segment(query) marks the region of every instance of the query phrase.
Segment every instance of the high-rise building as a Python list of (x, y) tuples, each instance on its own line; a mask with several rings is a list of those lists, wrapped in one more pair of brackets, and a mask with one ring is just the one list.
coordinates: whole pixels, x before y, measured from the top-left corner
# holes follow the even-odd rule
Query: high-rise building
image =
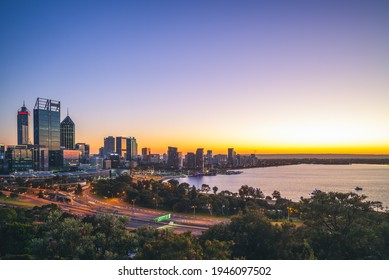
[(127, 140), (127, 154), (126, 159), (129, 160), (136, 160), (138, 153), (138, 146), (136, 140), (136, 138), (132, 137), (128, 137)]
[(90, 151), (90, 147), (89, 144), (83, 143), (76, 143), (75, 145), (75, 149), (79, 151), (80, 161), (80, 163), (85, 164), (89, 162)]
[(32, 150), (26, 145), (19, 145), (15, 146), (9, 146), (7, 147), (6, 156), (8, 163), (9, 167), (9, 171), (10, 173), (15, 172), (25, 172), (33, 169), (33, 157)]
[(26, 107), (24, 102), (23, 101), (23, 106), (18, 110), (17, 119), (17, 132), (18, 142), (17, 140), (18, 145), (25, 145), (30, 144), (29, 137), (29, 124), (30, 112)]
[(178, 169), (179, 165), (179, 158), (178, 149), (175, 147), (168, 147), (167, 160), (167, 167), (173, 169)]
[(4, 159), (5, 157), (5, 145), (4, 144), (0, 144), (0, 159)]
[(32, 145), (30, 146), (33, 153), (33, 169), (36, 171), (48, 171), (49, 169), (49, 149), (45, 147), (38, 145)]
[(124, 157), (126, 153), (127, 138), (119, 136), (120, 137), (116, 137), (116, 152), (120, 157)]
[(218, 154), (214, 156), (213, 157), (213, 163), (218, 166), (221, 167), (223, 167), (227, 165), (228, 159), (227, 155), (223, 154)]
[(110, 155), (110, 154), (115, 152), (115, 138), (113, 136), (109, 136), (105, 138), (104, 139), (104, 155), (106, 156)]
[(204, 149), (202, 148), (198, 148), (196, 151), (196, 169), (202, 170), (203, 172), (204, 166)]
[(236, 152), (235, 154), (234, 148), (228, 148), (228, 152), (227, 163), (229, 166), (234, 166), (235, 164)]
[(68, 114), (67, 117), (61, 122), (60, 127), (60, 135), (61, 147), (63, 147), (68, 150), (72, 150), (75, 149), (75, 125), (71, 118), (70, 118)]
[(207, 168), (208, 167), (212, 168), (212, 163), (213, 165), (212, 159), (213, 161), (213, 155), (212, 150), (207, 150), (206, 161)]
[(34, 144), (37, 145), (44, 146), (50, 150), (60, 150), (60, 103), (61, 102), (42, 98), (37, 98), (36, 103), (34, 109)]
[(8, 164), (5, 157), (5, 146), (4, 144), (0, 144), (0, 174), (4, 174), (8, 173)]
[(178, 168), (180, 169), (184, 168), (183, 167), (184, 158), (182, 152), (178, 152)]
[(120, 164), (120, 156), (116, 153), (111, 153), (109, 156), (110, 161), (111, 159), (111, 168), (119, 168)]
[(161, 159), (160, 161), (160, 155), (158, 154), (150, 154), (149, 157), (149, 162), (153, 164), (157, 164), (160, 163)]
[(185, 167), (188, 169), (195, 169), (196, 163), (196, 158), (195, 153), (191, 152), (190, 152), (186, 154), (185, 159)]
[(142, 161), (146, 163), (150, 162), (149, 161), (150, 156), (151, 152), (151, 149), (149, 148), (142, 148)]

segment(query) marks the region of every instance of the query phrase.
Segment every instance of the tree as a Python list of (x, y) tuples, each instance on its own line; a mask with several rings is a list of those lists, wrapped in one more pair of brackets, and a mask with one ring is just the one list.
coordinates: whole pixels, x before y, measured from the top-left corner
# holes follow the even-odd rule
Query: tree
[(128, 259), (130, 254), (134, 249), (135, 244), (136, 240), (133, 238), (133, 234), (128, 231), (125, 226), (126, 222), (128, 222), (128, 217), (117, 217), (111, 214), (103, 214), (101, 215), (97, 215), (92, 223), (95, 227), (96, 245), (99, 252), (97, 258), (100, 259)]
[(135, 234), (144, 233), (139, 238), (145, 235), (147, 237), (143, 239), (136, 254), (135, 259), (160, 260), (195, 260), (202, 259), (203, 254), (203, 250), (199, 243), (197, 238), (190, 232), (186, 232), (182, 234), (176, 234), (168, 230), (160, 230), (149, 228), (145, 228), (140, 231), (137, 230)]
[(274, 190), (272, 194), (273, 199), (277, 199), (281, 198), (281, 195), (279, 191), (278, 190)]
[(323, 259), (362, 259), (371, 258), (376, 259), (380, 256), (387, 255), (382, 249), (382, 240), (379, 234), (379, 229), (382, 222), (382, 215), (373, 210), (381, 203), (375, 202), (365, 201), (366, 196), (353, 193), (321, 192), (312, 197), (301, 200), (299, 207), (302, 219), (307, 228), (307, 234), (309, 237), (309, 241), (318, 258)]
[(81, 185), (79, 184), (78, 184), (75, 190), (75, 195), (81, 195), (83, 193), (83, 189)]
[(265, 197), (263, 193), (260, 189), (261, 188), (256, 188), (254, 193), (254, 197), (256, 198), (263, 199)]
[(250, 211), (244, 215), (234, 216), (229, 224), (221, 224), (213, 226), (203, 234), (202, 239), (205, 240), (217, 240), (221, 241), (232, 242), (231, 253), (232, 258), (257, 259), (277, 259), (279, 254), (278, 248), (280, 240), (281, 234), (280, 228), (274, 226), (265, 218), (260, 216), (258, 212), (254, 211)]
[(240, 195), (242, 199), (247, 198), (249, 195), (249, 189), (248, 185), (242, 185), (240, 189), (238, 190), (239, 194)]
[(216, 186), (215, 185), (212, 189), (215, 195), (216, 195), (217, 191), (218, 191), (218, 187)]
[(210, 186), (207, 184), (202, 184), (201, 191), (207, 193), (210, 191)]

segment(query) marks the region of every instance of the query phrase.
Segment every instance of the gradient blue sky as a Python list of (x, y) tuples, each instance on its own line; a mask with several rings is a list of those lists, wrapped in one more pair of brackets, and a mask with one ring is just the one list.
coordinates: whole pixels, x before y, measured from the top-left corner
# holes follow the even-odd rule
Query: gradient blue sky
[[(177, 146), (182, 152), (193, 151), (198, 147), (226, 153), (228, 147), (234, 147), (240, 153), (279, 153), (309, 152), (322, 153), (389, 153), (389, 1), (362, 1), (201, 1), (0, 1), (0, 144), (16, 144), (16, 112), (25, 99), (27, 108), (32, 112), (37, 96), (61, 101), (63, 119), (69, 107), (70, 116), (76, 124), (76, 141), (90, 143), (94, 153), (102, 144), (105, 136), (135, 136), (140, 147), (150, 147), (153, 152), (165, 152), (168, 145)], [(33, 139), (32, 125), (29, 138)]]

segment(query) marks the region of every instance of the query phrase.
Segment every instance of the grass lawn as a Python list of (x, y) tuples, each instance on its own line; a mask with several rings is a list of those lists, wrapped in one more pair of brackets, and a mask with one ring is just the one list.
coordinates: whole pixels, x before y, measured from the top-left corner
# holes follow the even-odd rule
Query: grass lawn
[(12, 205), (24, 207), (32, 207), (37, 206), (33, 203), (13, 198), (0, 197), (0, 203), (2, 203)]

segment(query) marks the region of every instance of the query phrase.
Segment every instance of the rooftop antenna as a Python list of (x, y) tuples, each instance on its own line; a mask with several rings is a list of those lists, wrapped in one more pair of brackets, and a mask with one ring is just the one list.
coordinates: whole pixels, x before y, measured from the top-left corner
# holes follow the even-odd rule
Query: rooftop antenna
[(67, 116), (69, 116), (69, 108), (67, 106)]

